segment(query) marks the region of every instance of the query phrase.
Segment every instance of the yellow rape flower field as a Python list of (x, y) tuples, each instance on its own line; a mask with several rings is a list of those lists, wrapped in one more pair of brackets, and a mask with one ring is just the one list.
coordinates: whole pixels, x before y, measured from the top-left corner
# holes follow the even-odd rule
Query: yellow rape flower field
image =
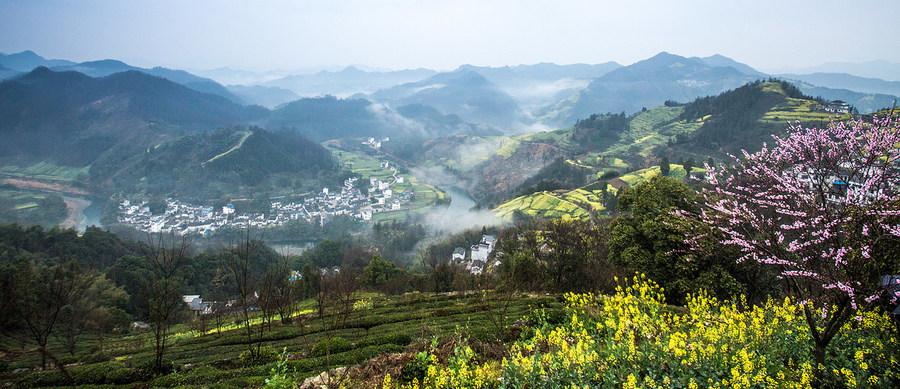
[[(812, 388), (816, 371), (812, 355), (812, 344), (801, 306), (787, 298), (782, 301), (770, 300), (761, 306), (747, 306), (743, 303), (721, 301), (703, 294), (690, 297), (684, 309), (665, 304), (662, 288), (644, 276), (636, 276), (610, 296), (566, 294), (566, 321), (557, 325), (544, 324), (526, 332), (511, 346), (507, 357), (499, 361), (481, 359), (467, 345), (458, 346), (448, 360), (441, 362), (432, 354), (423, 382), (400, 383), (388, 374), (384, 377), (383, 388), (697, 388), (701, 387), (722, 388)], [(822, 366), (823, 387), (896, 387), (900, 381), (900, 366), (897, 359), (900, 344), (887, 315), (863, 311), (845, 326), (829, 347), (827, 366)]]

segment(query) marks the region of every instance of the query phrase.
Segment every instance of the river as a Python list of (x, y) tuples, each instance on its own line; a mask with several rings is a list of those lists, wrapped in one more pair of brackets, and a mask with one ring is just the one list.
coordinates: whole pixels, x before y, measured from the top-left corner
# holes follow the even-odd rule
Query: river
[(473, 209), (477, 204), (466, 192), (459, 188), (455, 187), (448, 187), (447, 192), (451, 199), (451, 203), (445, 207), (438, 207), (426, 216), (426, 220), (427, 224), (439, 231), (443, 231), (453, 233), (472, 228), (478, 228), (484, 226), (499, 224), (501, 222), (491, 210), (479, 210)]

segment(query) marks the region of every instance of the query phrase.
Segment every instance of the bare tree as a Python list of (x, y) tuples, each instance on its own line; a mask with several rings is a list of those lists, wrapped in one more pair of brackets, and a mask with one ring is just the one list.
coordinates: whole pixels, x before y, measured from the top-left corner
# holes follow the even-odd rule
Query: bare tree
[(251, 325), (250, 314), (251, 310), (257, 305), (259, 298), (257, 291), (259, 284), (259, 277), (253, 268), (252, 260), (253, 246), (250, 229), (247, 229), (237, 244), (233, 245), (230, 251), (227, 266), (232, 273), (238, 295), (237, 303), (241, 312), (248, 348), (253, 357), (257, 358), (261, 352), (261, 340), (263, 329), (263, 325), (258, 326), (257, 340), (254, 340), (254, 330)]
[(31, 340), (37, 344), (41, 357), (42, 368), (46, 370), (48, 358), (68, 380), (72, 379), (66, 369), (49, 350), (47, 346), (50, 337), (60, 320), (63, 310), (69, 305), (82, 296), (89, 287), (92, 279), (83, 275), (75, 262), (45, 264), (29, 261), (17, 271), (15, 278), (15, 287), (19, 294), (16, 302), (18, 318), (24, 325)]
[(272, 297), (275, 309), (279, 315), (283, 324), (287, 324), (291, 323), (294, 310), (294, 306), (299, 294), (298, 285), (298, 281), (291, 278), (292, 274), (288, 256), (282, 256), (278, 262), (269, 268), (274, 275), (274, 280), (272, 293)]
[(170, 326), (176, 321), (178, 311), (185, 307), (182, 297), (183, 278), (181, 272), (188, 255), (189, 245), (187, 238), (183, 236), (179, 237), (173, 234), (167, 238), (162, 234), (148, 236), (150, 251), (148, 261), (149, 269), (143, 289), (147, 299), (148, 317), (154, 330), (155, 349), (154, 370), (158, 372), (164, 372), (164, 358)]

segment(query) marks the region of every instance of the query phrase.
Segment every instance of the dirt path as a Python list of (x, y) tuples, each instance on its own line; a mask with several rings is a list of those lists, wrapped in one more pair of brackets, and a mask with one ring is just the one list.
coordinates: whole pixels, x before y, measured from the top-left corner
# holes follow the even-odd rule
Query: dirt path
[(22, 189), (56, 192), (78, 196), (86, 196), (90, 194), (84, 189), (74, 187), (66, 184), (16, 178), (7, 178), (0, 181), (1, 182)]

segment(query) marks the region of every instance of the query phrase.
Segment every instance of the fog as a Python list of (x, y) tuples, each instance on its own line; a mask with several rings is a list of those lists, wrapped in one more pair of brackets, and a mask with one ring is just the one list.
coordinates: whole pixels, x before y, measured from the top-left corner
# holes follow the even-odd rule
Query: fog
[(433, 167), (415, 168), (410, 171), (414, 176), (426, 179), (428, 183), (445, 188), (452, 201), (449, 206), (436, 207), (423, 217), (423, 222), (432, 232), (451, 233), (457, 233), (468, 229), (501, 224), (503, 221), (496, 216), (491, 210), (483, 209), (474, 209), (476, 203), (465, 191), (466, 183), (462, 182), (455, 176), (439, 166), (431, 166)]

